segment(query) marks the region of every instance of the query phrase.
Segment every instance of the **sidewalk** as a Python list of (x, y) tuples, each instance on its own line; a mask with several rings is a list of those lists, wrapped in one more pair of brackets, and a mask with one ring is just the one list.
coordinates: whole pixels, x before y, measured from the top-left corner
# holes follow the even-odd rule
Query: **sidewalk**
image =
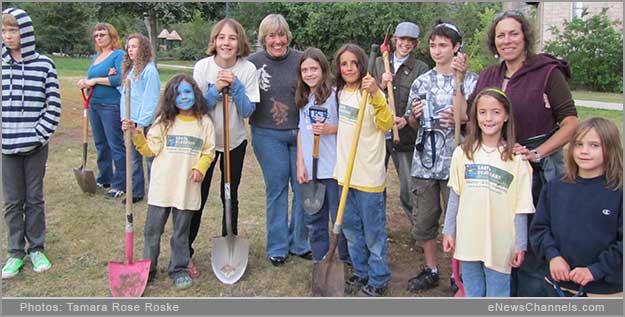
[(615, 103), (604, 102), (585, 100), (575, 100), (575, 104), (576, 106), (580, 106), (598, 109), (615, 110), (619, 111), (623, 111), (623, 104)]

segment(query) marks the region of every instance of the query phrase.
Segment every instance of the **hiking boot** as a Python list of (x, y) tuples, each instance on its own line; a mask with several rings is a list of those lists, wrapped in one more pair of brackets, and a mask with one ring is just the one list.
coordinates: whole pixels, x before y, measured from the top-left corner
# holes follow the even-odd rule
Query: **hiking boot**
[(125, 194), (125, 192), (120, 190), (115, 189), (111, 189), (105, 194), (106, 196), (106, 198), (114, 199), (123, 197)]
[(31, 262), (32, 262), (33, 266), (33, 271), (38, 273), (43, 272), (49, 269), (50, 269), (51, 265), (50, 261), (48, 259), (45, 254), (41, 251), (34, 251), (29, 254)]
[(410, 279), (408, 282), (407, 290), (411, 292), (416, 292), (429, 289), (438, 286), (439, 278), (439, 274), (432, 272), (432, 269), (426, 266), (424, 266), (421, 272), (416, 276)]
[(387, 289), (387, 287), (383, 287), (377, 288), (370, 285), (365, 285), (367, 286), (362, 287), (356, 296), (361, 297), (380, 297), (384, 295)]
[(3, 266), (2, 271), (2, 279), (6, 279), (11, 278), (17, 275), (19, 272), (24, 263), (23, 259), (21, 259), (13, 257), (9, 257), (7, 260), (6, 264)]
[(188, 265), (187, 269), (190, 277), (193, 279), (197, 279), (201, 274), (201, 273), (197, 267), (192, 260), (193, 259), (189, 259)]
[(184, 289), (188, 288), (192, 286), (192, 281), (191, 277), (187, 274), (181, 274), (176, 277), (175, 277), (173, 282), (174, 282), (175, 287), (179, 289)]
[(349, 279), (345, 281), (345, 293), (350, 294), (354, 294), (360, 290), (362, 288), (367, 285), (368, 281), (368, 279), (364, 279), (359, 277), (355, 275), (352, 275)]

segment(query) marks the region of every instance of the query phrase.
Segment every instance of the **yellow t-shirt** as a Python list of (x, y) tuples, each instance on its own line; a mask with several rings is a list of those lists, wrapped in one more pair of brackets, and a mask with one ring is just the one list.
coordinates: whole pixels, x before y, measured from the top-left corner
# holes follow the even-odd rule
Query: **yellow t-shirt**
[(489, 153), (481, 146), (474, 154), (473, 161), (469, 161), (460, 147), (456, 147), (453, 153), (448, 184), (460, 197), (456, 223), (455, 258), (465, 261), (482, 261), (486, 267), (502, 273), (510, 274), (511, 268), (510, 263), (514, 254), (515, 238), (514, 216), (518, 213), (534, 213), (531, 188), (532, 180), (532, 170), (530, 164), (519, 156), (514, 156), (513, 160), (503, 161), (498, 150)]
[[(161, 207), (174, 207), (180, 210), (198, 210), (201, 202), (201, 182), (194, 182), (191, 178), (192, 169), (197, 169), (205, 175), (208, 165), (215, 155), (215, 139), (213, 123), (208, 116), (203, 116), (200, 122), (194, 117), (178, 115), (168, 131), (164, 131), (164, 127), (157, 118), (156, 122), (150, 129), (147, 136), (147, 144), (141, 134), (134, 136), (133, 141), (141, 153), (146, 153), (146, 144), (149, 149), (147, 153), (152, 152), (155, 157), (152, 165), (148, 197), (148, 204)], [(204, 162), (200, 161), (201, 156), (210, 158)]]
[[(370, 98), (366, 106), (360, 136), (350, 183), (350, 187), (366, 192), (383, 192), (385, 187), (386, 170), (384, 166), (385, 152), (385, 132), (392, 127), (393, 119), (383, 94), (379, 92)], [(352, 141), (356, 126), (360, 102), (362, 97), (360, 90), (350, 90), (346, 88), (339, 91), (339, 120), (337, 134), (337, 158), (333, 176), (341, 186), (344, 183)]]

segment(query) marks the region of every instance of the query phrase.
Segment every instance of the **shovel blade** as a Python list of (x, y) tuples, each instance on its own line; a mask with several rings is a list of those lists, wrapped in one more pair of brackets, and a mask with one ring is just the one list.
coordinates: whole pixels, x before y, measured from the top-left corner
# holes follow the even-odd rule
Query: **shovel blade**
[(95, 177), (94, 172), (91, 170), (86, 169), (82, 168), (77, 168), (73, 170), (78, 184), (83, 192), (88, 193), (94, 194), (97, 189)]
[(316, 297), (340, 297), (344, 296), (344, 270), (342, 261), (336, 261), (333, 256), (332, 260), (327, 261), (326, 259), (318, 263), (313, 263), (312, 278), (312, 294)]
[(140, 297), (143, 293), (147, 284), (151, 260), (141, 260), (133, 263), (126, 263), (110, 261), (108, 265), (109, 275), (109, 287), (113, 296), (116, 297)]
[(302, 196), (303, 206), (304, 210), (309, 214), (312, 215), (316, 213), (320, 210), (323, 205), (325, 198), (325, 184), (313, 181), (308, 183), (302, 184), (300, 186)]
[(212, 250), (211, 263), (213, 271), (217, 278), (223, 283), (227, 285), (231, 285), (237, 282), (243, 275), (246, 269), (248, 262), (249, 244), (249, 240), (233, 235), (228, 235), (225, 237), (216, 237), (212, 239)]

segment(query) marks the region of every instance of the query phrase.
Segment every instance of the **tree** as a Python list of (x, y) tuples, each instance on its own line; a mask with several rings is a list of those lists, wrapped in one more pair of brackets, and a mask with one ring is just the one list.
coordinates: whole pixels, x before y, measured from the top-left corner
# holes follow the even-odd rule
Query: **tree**
[(599, 14), (589, 17), (587, 11), (582, 14), (582, 18), (576, 18), (570, 21), (565, 21), (563, 31), (553, 27), (549, 29), (554, 36), (554, 40), (548, 41), (545, 46), (545, 51), (549, 52), (568, 61), (572, 70), (572, 86), (599, 91), (622, 92), (623, 82), (623, 76), (622, 72), (623, 66), (623, 34), (615, 29), (622, 24), (619, 20), (611, 21), (607, 15), (608, 8), (604, 8)]

